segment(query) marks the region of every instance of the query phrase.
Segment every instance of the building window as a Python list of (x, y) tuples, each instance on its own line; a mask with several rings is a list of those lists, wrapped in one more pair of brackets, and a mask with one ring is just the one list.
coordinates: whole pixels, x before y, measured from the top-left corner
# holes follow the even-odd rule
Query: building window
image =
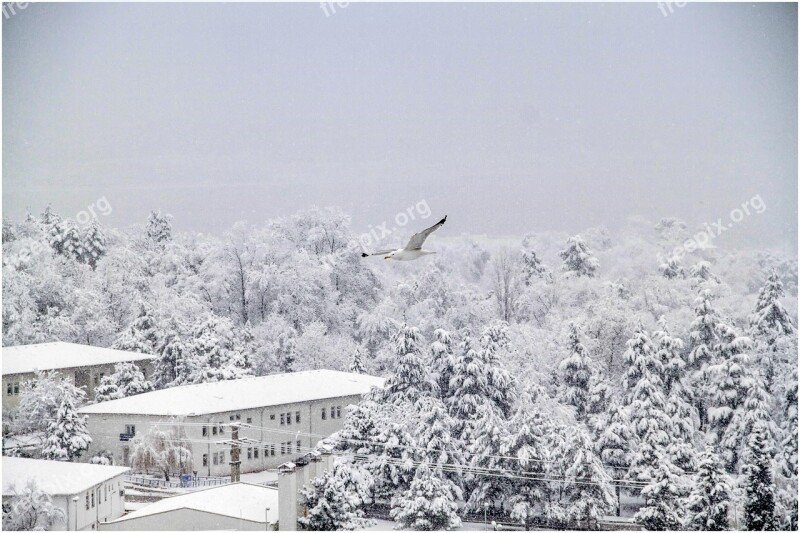
[(13, 384), (10, 382), (8, 382), (7, 385), (7, 396), (12, 396), (13, 394)]
[(322, 407), (321, 410), (321, 416), (322, 420), (326, 420), (327, 419), (327, 415), (326, 413), (327, 411), (325, 407)]
[(281, 455), (285, 455), (286, 454), (285, 443), (282, 442), (281, 445)]
[(135, 431), (135, 425), (127, 425), (125, 426), (126, 428), (125, 433), (130, 436), (132, 437), (135, 436), (136, 432)]
[(219, 454), (215, 453), (213, 455), (213, 463), (214, 465), (218, 465), (218, 455)]
[(202, 465), (205, 467), (209, 466), (208, 465), (208, 454), (203, 454), (202, 459)]
[(89, 510), (90, 506), (90, 497), (88, 491), (86, 494), (85, 505), (85, 509), (88, 510)]
[(276, 454), (276, 446), (275, 444), (271, 444), (270, 447), (270, 454), (271, 456), (275, 456)]
[(301, 416), (300, 411), (296, 411), (295, 414), (295, 419), (296, 423), (300, 423), (301, 419)]
[(225, 452), (223, 451), (221, 452), (220, 453), (220, 464), (224, 464), (225, 462)]
[(291, 419), (292, 421), (291, 413), (286, 413), (286, 415), (287, 425), (291, 425)]
[(337, 406), (336, 408), (337, 418), (341, 418), (341, 406)]
[(95, 496), (94, 492), (92, 492), (91, 497), (91, 507), (94, 508), (95, 506)]
[(218, 427), (214, 426), (212, 428), (212, 435), (217, 435), (217, 428)]
[(248, 448), (247, 451), (247, 458), (248, 460), (252, 460), (253, 458), (253, 450), (252, 448)]
[(218, 430), (219, 434), (223, 434), (224, 432), (224, 425), (220, 424), (219, 423), (219, 428)]
[(259, 447), (258, 449), (257, 447), (253, 449), (254, 457), (254, 459), (258, 459), (259, 457)]
[(270, 420), (275, 420), (276, 416), (275, 414), (270, 414)]
[(280, 425), (285, 425), (285, 415), (286, 414), (282, 413), (280, 415)]
[(300, 453), (301, 445), (301, 440), (297, 440), (296, 443), (296, 449), (297, 453)]
[(252, 424), (252, 419), (251, 417), (247, 417), (246, 422), (248, 424)]
[(230, 415), (229, 419), (230, 421), (234, 421), (235, 419), (234, 415)]

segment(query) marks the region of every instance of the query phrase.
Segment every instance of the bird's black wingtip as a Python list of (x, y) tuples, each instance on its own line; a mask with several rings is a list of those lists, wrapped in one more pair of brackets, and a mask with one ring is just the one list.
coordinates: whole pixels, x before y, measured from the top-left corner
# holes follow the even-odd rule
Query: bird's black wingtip
[(367, 257), (368, 257), (369, 254), (365, 253), (362, 252), (361, 256), (362, 258)]
[(447, 216), (446, 214), (445, 217), (438, 223), (440, 224), (444, 224), (446, 222)]

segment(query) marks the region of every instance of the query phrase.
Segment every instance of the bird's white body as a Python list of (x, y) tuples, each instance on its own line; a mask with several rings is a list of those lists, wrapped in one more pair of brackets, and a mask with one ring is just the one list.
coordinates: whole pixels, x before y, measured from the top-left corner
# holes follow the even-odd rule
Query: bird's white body
[(390, 253), (385, 256), (384, 255), (384, 259), (392, 259), (400, 261), (408, 261), (417, 259), (425, 255), (437, 253), (435, 252), (420, 249), (416, 250), (407, 250), (401, 248)]

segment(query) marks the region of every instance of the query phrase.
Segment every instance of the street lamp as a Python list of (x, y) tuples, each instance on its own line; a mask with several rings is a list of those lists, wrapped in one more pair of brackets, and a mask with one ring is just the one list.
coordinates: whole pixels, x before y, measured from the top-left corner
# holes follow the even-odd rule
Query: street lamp
[(78, 529), (78, 505), (79, 497), (75, 495), (72, 499), (73, 503), (74, 501), (75, 517), (75, 531), (79, 530)]
[(488, 530), (487, 517), (487, 512), (489, 507), (489, 503), (490, 502), (486, 501), (484, 503), (484, 520), (485, 530)]
[(265, 516), (265, 530), (268, 531), (269, 531), (269, 525), (268, 516), (270, 509), (269, 507), (266, 507)]

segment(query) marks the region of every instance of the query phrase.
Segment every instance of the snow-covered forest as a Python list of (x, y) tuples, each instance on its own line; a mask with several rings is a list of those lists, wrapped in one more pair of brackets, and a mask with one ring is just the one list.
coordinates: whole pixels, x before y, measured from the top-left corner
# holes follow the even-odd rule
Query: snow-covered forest
[[(105, 378), (93, 402), (179, 385), (317, 368), (362, 372), (388, 377), (387, 387), (367, 397), (349, 413), (338, 446), (354, 458), (306, 489), (310, 528), (356, 528), (364, 501), (390, 501), (392, 518), (410, 528), (445, 529), (457, 527), (465, 513), (482, 513), (531, 526), (596, 525), (600, 516), (616, 514), (622, 493), (641, 500), (635, 519), (650, 529), (717, 529), (797, 527), (797, 260), (783, 251), (705, 247), (676, 258), (672, 254), (693, 232), (680, 219), (633, 220), (619, 233), (598, 226), (575, 234), (533, 231), (517, 238), (459, 237), (457, 216), (427, 243), (438, 253), (407, 264), (362, 257), (349, 245), (359, 238), (346, 213), (339, 208), (311, 208), (252, 227), (241, 223), (218, 235), (175, 232), (171, 217), (155, 211), (139, 225), (121, 230), (94, 222), (83, 226), (50, 210), (3, 224), (3, 346), (62, 340), (157, 355), (154, 375), (144, 376), (130, 363)], [(4, 432), (19, 426), (14, 412), (4, 412)]]

